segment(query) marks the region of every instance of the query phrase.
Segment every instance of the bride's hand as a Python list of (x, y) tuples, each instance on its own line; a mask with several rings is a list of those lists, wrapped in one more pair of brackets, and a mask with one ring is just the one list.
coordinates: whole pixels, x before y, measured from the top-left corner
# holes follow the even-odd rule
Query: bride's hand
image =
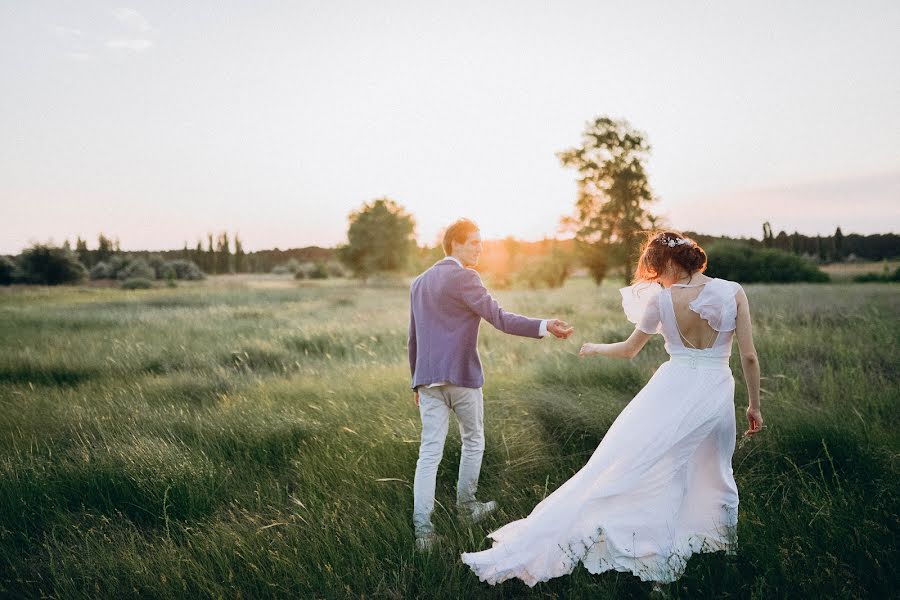
[(749, 427), (745, 434), (746, 435), (752, 435), (759, 432), (763, 427), (763, 417), (759, 408), (748, 407), (746, 413)]
[(597, 348), (597, 344), (588, 343), (584, 343), (581, 348), (579, 352), (579, 357), (583, 357), (598, 354)]

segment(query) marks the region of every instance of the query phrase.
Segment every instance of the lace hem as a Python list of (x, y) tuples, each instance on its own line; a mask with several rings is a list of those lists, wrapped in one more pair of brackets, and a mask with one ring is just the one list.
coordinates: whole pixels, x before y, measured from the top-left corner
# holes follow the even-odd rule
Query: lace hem
[[(561, 546), (543, 556), (526, 555), (517, 557), (507, 548), (508, 544), (496, 541), (491, 549), (482, 552), (461, 554), (462, 561), (472, 569), (482, 582), (492, 585), (517, 577), (530, 587), (557, 577), (570, 574), (580, 562), (591, 574), (598, 574), (611, 570), (622, 572), (630, 572), (644, 581), (667, 583), (675, 582), (684, 572), (688, 561), (694, 554), (723, 551), (728, 555), (736, 555), (737, 545), (736, 525), (726, 527), (724, 531), (694, 533), (673, 545), (673, 550), (667, 554), (656, 553), (638, 557), (629, 555), (603, 536), (602, 528), (595, 539), (589, 536), (570, 542), (566, 549)], [(535, 575), (529, 570), (532, 565), (542, 567), (543, 574)]]

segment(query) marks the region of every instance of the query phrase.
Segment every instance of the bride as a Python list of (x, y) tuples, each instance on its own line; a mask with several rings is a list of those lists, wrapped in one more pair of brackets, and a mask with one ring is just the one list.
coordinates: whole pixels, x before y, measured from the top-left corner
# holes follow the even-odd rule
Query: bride
[(675, 232), (651, 233), (643, 244), (634, 284), (620, 290), (626, 315), (637, 327), (626, 341), (607, 344), (584, 343), (579, 355), (633, 359), (654, 333), (662, 334), (669, 358), (620, 414), (584, 467), (536, 506), (529, 516), (510, 523), (489, 534), (494, 546), (485, 551), (462, 554), (462, 559), (483, 581), (493, 584), (517, 577), (530, 586), (570, 573), (580, 561), (592, 574), (610, 570), (630, 572), (644, 580), (668, 584), (681, 576), (693, 552), (735, 551), (738, 497), (730, 461), (735, 447), (734, 379), (728, 365), (733, 339), (736, 335), (749, 398), (747, 435), (760, 431), (763, 423), (759, 399), (760, 371), (752, 337), (748, 299), (738, 283), (705, 276), (706, 254), (695, 242)]

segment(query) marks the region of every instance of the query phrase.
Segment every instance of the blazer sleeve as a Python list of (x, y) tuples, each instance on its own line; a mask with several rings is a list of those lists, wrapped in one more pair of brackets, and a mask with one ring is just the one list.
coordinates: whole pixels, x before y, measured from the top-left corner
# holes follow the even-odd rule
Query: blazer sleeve
[(542, 320), (527, 317), (503, 310), (497, 301), (489, 294), (477, 272), (468, 268), (462, 270), (458, 289), (461, 301), (472, 311), (491, 324), (495, 328), (508, 334), (525, 337), (540, 338), (540, 327)]
[(410, 315), (408, 335), (408, 354), (411, 376), (414, 381), (415, 373), (417, 353), (417, 343), (415, 322), (415, 318), (411, 298), (410, 307)]

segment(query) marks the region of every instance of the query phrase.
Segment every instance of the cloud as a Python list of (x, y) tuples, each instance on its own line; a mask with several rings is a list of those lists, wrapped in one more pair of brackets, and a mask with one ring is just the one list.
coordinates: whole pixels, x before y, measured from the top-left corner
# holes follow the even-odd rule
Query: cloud
[(86, 52), (70, 52), (65, 54), (66, 58), (77, 61), (86, 61), (91, 59), (92, 55)]
[(106, 44), (107, 48), (114, 49), (122, 49), (137, 52), (142, 52), (147, 50), (152, 47), (153, 43), (151, 40), (143, 39), (114, 39), (108, 41)]
[(121, 23), (134, 31), (143, 32), (150, 32), (152, 28), (148, 20), (135, 9), (122, 7), (113, 10), (114, 17)]

